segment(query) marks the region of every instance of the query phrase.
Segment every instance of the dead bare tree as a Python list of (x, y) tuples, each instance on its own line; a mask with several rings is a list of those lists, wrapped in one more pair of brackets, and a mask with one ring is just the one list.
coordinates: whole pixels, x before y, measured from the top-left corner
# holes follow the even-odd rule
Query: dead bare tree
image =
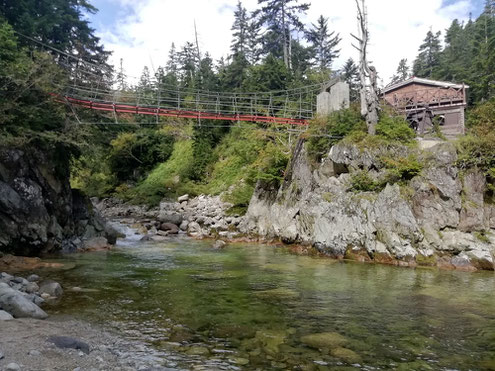
[(369, 37), (368, 26), (367, 13), (365, 5), (365, 0), (355, 0), (357, 7), (357, 17), (359, 25), (359, 36), (351, 35), (358, 42), (359, 46), (352, 45), (360, 52), (359, 74), (360, 76), (360, 89), (361, 115), (365, 118), (368, 128), (368, 133), (371, 135), (375, 135), (376, 131), (376, 125), (378, 121), (379, 103), (377, 81), (377, 73), (375, 68), (368, 63), (367, 56), (367, 49)]

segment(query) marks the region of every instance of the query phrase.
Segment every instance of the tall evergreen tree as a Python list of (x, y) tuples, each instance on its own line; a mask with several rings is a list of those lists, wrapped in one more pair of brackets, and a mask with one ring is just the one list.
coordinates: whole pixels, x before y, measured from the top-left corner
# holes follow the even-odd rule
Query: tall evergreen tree
[[(98, 64), (104, 64), (106, 68), (111, 68), (106, 63), (110, 53), (105, 51), (89, 22), (84, 14), (88, 13), (93, 14), (98, 11), (86, 0), (0, 0), (0, 16), (6, 20), (14, 29), (22, 34), (40, 41), (69, 53), (76, 54), (85, 60)], [(30, 44), (30, 41), (20, 38), (19, 43)]]
[(182, 49), (178, 54), (178, 68), (180, 72), (180, 76), (181, 84), (183, 88), (195, 88), (196, 76), (197, 71), (199, 62), (197, 59), (197, 52), (196, 48), (192, 42), (186, 42)]
[(248, 44), (249, 32), (249, 17), (246, 8), (243, 7), (241, 1), (238, 1), (236, 10), (234, 12), (234, 22), (231, 29), (233, 32), (233, 37), (231, 45), (231, 50), (233, 55), (240, 54), (246, 56), (249, 48)]
[(413, 68), (413, 72), (414, 76), (431, 78), (433, 74), (435, 68), (438, 67), (439, 63), (441, 49), (441, 45), (440, 38), (441, 32), (434, 33), (430, 30), (424, 40), (423, 44), (420, 45), (419, 49), (419, 53), (414, 63)]
[(349, 58), (344, 65), (341, 72), (342, 77), (347, 84), (349, 84), (350, 90), (350, 97), (351, 101), (357, 101), (359, 97), (359, 69), (352, 58)]
[(409, 67), (407, 63), (407, 59), (403, 58), (405, 59), (401, 59), (397, 68), (396, 72), (392, 78), (391, 83), (391, 84), (395, 84), (406, 80), (410, 77)]
[(291, 69), (291, 40), (293, 31), (304, 31), (304, 26), (299, 18), (300, 14), (304, 14), (309, 8), (310, 4), (306, 3), (298, 4), (298, 0), (258, 0), (258, 4), (262, 6), (254, 13), (258, 18), (259, 24), (265, 26), (269, 31), (264, 40), (265, 54), (272, 53), (276, 55), (280, 49), (282, 52), (284, 63), (287, 69)]
[(322, 70), (331, 68), (331, 65), (334, 59), (338, 58), (340, 50), (336, 49), (341, 39), (338, 34), (335, 34), (335, 31), (329, 32), (328, 27), (328, 19), (320, 15), (316, 24), (312, 24), (312, 28), (306, 32), (306, 39), (310, 42), (314, 60), (316, 65)]

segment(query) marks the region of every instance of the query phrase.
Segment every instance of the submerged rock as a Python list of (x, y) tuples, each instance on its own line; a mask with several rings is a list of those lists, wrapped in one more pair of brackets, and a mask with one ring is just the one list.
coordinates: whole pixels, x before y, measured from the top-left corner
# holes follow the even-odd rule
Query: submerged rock
[(224, 248), (227, 244), (225, 241), (221, 240), (216, 240), (213, 245), (213, 248), (216, 249), (220, 249)]
[(65, 336), (50, 336), (47, 340), (48, 342), (53, 343), (56, 347), (61, 348), (68, 348), (73, 349), (80, 350), (85, 353), (88, 354), (90, 353), (90, 349), (88, 344), (80, 340), (71, 337)]
[(63, 294), (63, 290), (60, 284), (54, 281), (48, 280), (42, 283), (39, 290), (40, 294), (47, 294), (52, 297), (60, 298)]
[(338, 347), (336, 348), (331, 350), (331, 355), (344, 361), (348, 363), (357, 363), (361, 362), (361, 358), (358, 354), (351, 350), (346, 348)]
[(349, 342), (347, 338), (336, 332), (326, 332), (324, 333), (319, 333), (307, 335), (300, 338), (301, 342), (313, 348), (320, 349), (332, 349), (341, 347), (345, 345)]

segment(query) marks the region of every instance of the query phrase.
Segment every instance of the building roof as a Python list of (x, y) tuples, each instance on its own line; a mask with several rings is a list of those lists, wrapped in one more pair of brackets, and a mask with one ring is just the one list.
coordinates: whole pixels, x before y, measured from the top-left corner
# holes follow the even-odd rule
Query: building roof
[(408, 85), (414, 83), (441, 87), (448, 88), (454, 88), (458, 89), (463, 88), (469, 88), (469, 86), (467, 85), (441, 81), (427, 79), (423, 78), (413, 77), (409, 79), (389, 86), (388, 86), (383, 89), (383, 93), (386, 93)]

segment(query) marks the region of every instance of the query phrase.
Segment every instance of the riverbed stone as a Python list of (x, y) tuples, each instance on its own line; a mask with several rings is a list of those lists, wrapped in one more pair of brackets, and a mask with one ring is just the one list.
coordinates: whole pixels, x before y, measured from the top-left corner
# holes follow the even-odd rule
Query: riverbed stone
[(161, 224), (160, 229), (161, 231), (165, 231), (169, 233), (167, 234), (177, 234), (179, 231), (179, 227), (174, 223), (173, 223), (166, 222)]
[(213, 245), (213, 248), (216, 249), (221, 249), (225, 247), (227, 245), (225, 241), (221, 240), (216, 240)]
[[(0, 321), (6, 321), (14, 319), (12, 315), (9, 313), (3, 310), (0, 310)], [(1, 360), (1, 356), (0, 358)]]
[(190, 195), (187, 194), (183, 195), (179, 197), (178, 197), (177, 201), (180, 203), (185, 202), (183, 201), (187, 201), (189, 200), (189, 196)]
[(5, 367), (5, 371), (20, 371), (21, 369), (21, 367), (16, 363), (10, 363)]
[(179, 213), (172, 212), (166, 211), (161, 211), (158, 217), (158, 220), (162, 223), (169, 223), (174, 224), (177, 226), (179, 226), (183, 220), (183, 215)]
[(39, 287), (37, 283), (33, 282), (28, 282), (24, 289), (26, 293), (31, 294), (37, 292), (39, 289)]
[(66, 336), (50, 336), (47, 340), (48, 342), (53, 343), (56, 347), (64, 349), (74, 349), (82, 351), (86, 354), (90, 354), (90, 348), (88, 344), (78, 339), (72, 337)]
[(5, 283), (0, 283), (0, 308), (6, 311), (16, 318), (29, 318), (44, 319), (49, 316), (40, 308), (32, 302), (27, 299), (22, 293), (11, 288)]
[(63, 290), (60, 284), (56, 282), (51, 280), (47, 280), (47, 281), (42, 282), (40, 286), (39, 291), (41, 294), (47, 294), (53, 297), (60, 298), (63, 294)]
[(31, 274), (31, 275), (27, 277), (27, 280), (30, 282), (37, 282), (41, 279), (40, 278), (39, 276), (35, 274)]
[(344, 361), (351, 364), (361, 362), (361, 357), (355, 352), (349, 349), (341, 347), (338, 347), (331, 350), (331, 355)]
[(108, 240), (104, 237), (94, 237), (83, 241), (83, 248), (86, 250), (100, 250), (107, 249), (109, 246)]
[(331, 349), (341, 347), (348, 343), (348, 339), (340, 334), (336, 332), (325, 332), (323, 333), (318, 333), (306, 335), (301, 337), (301, 342), (313, 348), (320, 349)]

